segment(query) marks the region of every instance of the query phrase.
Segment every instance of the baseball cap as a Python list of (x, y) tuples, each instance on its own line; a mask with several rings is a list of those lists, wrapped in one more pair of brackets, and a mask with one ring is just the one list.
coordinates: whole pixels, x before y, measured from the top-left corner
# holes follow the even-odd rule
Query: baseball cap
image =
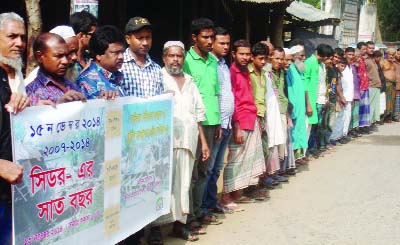
[(149, 21), (145, 18), (141, 17), (132, 17), (127, 23), (125, 27), (125, 33), (127, 34), (131, 32), (133, 32), (139, 30), (144, 27), (151, 27), (151, 25)]

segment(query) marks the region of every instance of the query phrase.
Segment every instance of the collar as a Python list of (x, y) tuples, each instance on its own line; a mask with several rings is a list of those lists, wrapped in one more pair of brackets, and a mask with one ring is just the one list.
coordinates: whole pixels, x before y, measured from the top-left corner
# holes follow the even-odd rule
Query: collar
[(233, 62), (231, 66), (232, 71), (236, 73), (239, 73), (248, 74), (249, 71), (245, 72), (241, 71), (238, 66), (237, 66), (235, 62)]
[(193, 59), (197, 60), (201, 60), (207, 64), (211, 63), (213, 61), (217, 61), (218, 63), (218, 60), (210, 51), (207, 56), (207, 60), (205, 60), (194, 51), (194, 47), (193, 46), (189, 49), (188, 53), (192, 56)]
[[(54, 83), (52, 78), (49, 77), (42, 69), (43, 68), (39, 68), (36, 79), (34, 79), (42, 84), (42, 85), (47, 86), (48, 86), (49, 83)], [(66, 87), (67, 85), (67, 80), (64, 78), (63, 78), (58, 82), (62, 82)]]
[[(129, 47), (127, 48), (126, 49), (124, 53), (124, 62), (134, 62), (136, 65), (137, 63), (131, 53)], [(152, 64), (153, 62), (149, 55), (150, 54), (146, 54), (145, 62), (145, 66), (143, 67), (146, 67)]]
[(123, 79), (123, 73), (119, 71), (111, 72), (105, 69), (99, 65), (95, 62), (92, 62), (99, 73), (100, 73), (108, 80), (117, 84), (118, 85), (120, 85)]

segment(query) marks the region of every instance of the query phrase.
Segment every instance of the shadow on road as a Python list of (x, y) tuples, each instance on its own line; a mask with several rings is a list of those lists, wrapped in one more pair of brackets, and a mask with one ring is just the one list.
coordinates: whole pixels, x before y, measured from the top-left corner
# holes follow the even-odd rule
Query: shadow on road
[(400, 136), (396, 135), (371, 135), (371, 136), (363, 138), (360, 140), (354, 142), (355, 144), (364, 145), (372, 145), (370, 144), (377, 145), (400, 145)]

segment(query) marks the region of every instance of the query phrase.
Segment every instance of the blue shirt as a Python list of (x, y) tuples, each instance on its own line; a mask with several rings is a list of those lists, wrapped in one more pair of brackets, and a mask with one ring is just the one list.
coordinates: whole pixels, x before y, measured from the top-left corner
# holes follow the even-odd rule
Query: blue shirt
[(225, 61), (224, 58), (218, 59), (218, 65), (217, 70), (220, 89), (220, 93), (218, 94), (220, 110), (221, 120), (221, 127), (225, 129), (231, 129), (232, 116), (234, 112), (234, 96), (232, 91), (230, 70)]
[(163, 80), (161, 69), (161, 67), (152, 60), (149, 55), (146, 55), (146, 62), (144, 67), (140, 67), (136, 62), (132, 56), (130, 52), (129, 48), (127, 48), (124, 53), (124, 62), (122, 68), (119, 70), (124, 73), (124, 78), (122, 82), (122, 86), (126, 92), (127, 95), (139, 97), (150, 97), (162, 94), (164, 93)]
[(118, 71), (114, 72), (110, 72), (106, 70), (98, 65), (93, 61), (91, 61), (89, 66), (79, 75), (77, 79), (77, 83), (81, 88), (82, 93), (84, 94), (87, 99), (97, 99), (103, 91), (118, 91), (118, 96), (125, 96), (125, 93), (121, 86), (121, 82), (123, 79), (123, 74)]

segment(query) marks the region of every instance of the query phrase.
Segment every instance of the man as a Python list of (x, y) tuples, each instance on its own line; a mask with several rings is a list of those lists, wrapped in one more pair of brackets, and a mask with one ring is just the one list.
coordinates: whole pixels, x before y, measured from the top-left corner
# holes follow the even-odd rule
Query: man
[(369, 82), (369, 93), (370, 115), (370, 120), (371, 124), (370, 129), (376, 131), (377, 129), (375, 123), (380, 120), (380, 95), (381, 81), (379, 77), (378, 66), (374, 60), (373, 53), (374, 53), (375, 45), (372, 41), (367, 41), (367, 54), (368, 56), (365, 61), (366, 66), (366, 70), (368, 74)]
[(163, 59), (165, 66), (162, 70), (164, 79), (163, 81), (165, 89), (174, 93), (174, 132), (173, 173), (171, 207), (171, 213), (165, 217), (161, 217), (160, 220), (169, 221), (174, 221), (173, 235), (189, 241), (199, 240), (197, 236), (188, 226), (184, 226), (189, 212), (189, 195), (191, 179), (195, 158), (197, 148), (198, 138), (200, 139), (202, 155), (202, 160), (206, 160), (209, 156), (209, 151), (203, 131), (201, 121), (205, 121), (205, 110), (200, 93), (192, 78), (183, 72), (184, 53), (185, 51), (183, 43), (179, 41), (169, 41), (164, 44)]
[[(262, 68), (266, 65), (269, 54), (268, 46), (260, 42), (255, 44), (254, 44), (251, 50), (251, 63), (247, 67), (250, 74), (250, 78), (254, 101), (257, 109), (257, 121), (260, 128), (254, 129), (260, 131), (262, 144), (263, 153), (265, 165), (267, 167), (269, 156), (269, 151), (268, 138), (265, 126), (266, 124), (265, 120), (266, 112), (265, 94), (266, 92), (266, 71)], [(262, 201), (268, 196), (268, 194), (254, 187), (251, 187), (246, 194), (251, 198)]]
[(382, 85), (380, 89), (380, 106), (379, 108), (380, 120), (375, 123), (381, 125), (384, 123), (384, 114), (386, 110), (386, 92), (385, 94), (386, 88), (385, 78), (381, 65), (383, 61), (383, 55), (381, 51), (377, 50), (376, 49), (373, 53), (373, 57), (376, 64), (377, 64), (378, 70), (379, 78), (382, 83), (380, 84)]
[(352, 71), (353, 77), (353, 86), (354, 90), (353, 95), (353, 101), (352, 106), (351, 121), (350, 123), (348, 137), (352, 138), (356, 138), (362, 135), (358, 133), (359, 121), (359, 116), (360, 94), (360, 81), (357, 69), (355, 65), (355, 49), (351, 47), (347, 47), (345, 50), (345, 57), (347, 60)]
[[(306, 69), (304, 73), (305, 94), (306, 102), (306, 113), (308, 117), (308, 123), (307, 132), (309, 139), (310, 137), (312, 125), (318, 124), (317, 101), (317, 92), (319, 81), (319, 68), (321, 63), (325, 61), (331, 51), (330, 45), (322, 44), (318, 45), (314, 54), (305, 60)], [(316, 159), (319, 155), (315, 152), (311, 155)]]
[(357, 45), (357, 49), (359, 53), (358, 59), (357, 66), (358, 75), (360, 80), (360, 95), (359, 118), (359, 132), (362, 134), (370, 134), (369, 125), (370, 127), (370, 115), (369, 92), (369, 82), (368, 73), (366, 67), (365, 61), (368, 56), (367, 53), (367, 46), (365, 42), (358, 42)]
[(90, 56), (88, 51), (90, 38), (95, 31), (97, 27), (97, 18), (90, 13), (86, 11), (82, 11), (72, 14), (70, 17), (70, 25), (73, 29), (78, 39), (79, 44), (79, 48), (77, 53), (78, 57), (78, 62), (76, 62), (74, 66), (75, 68), (75, 75), (79, 75), (86, 66), (89, 61)]
[(400, 48), (396, 50), (395, 61), (394, 63), (396, 67), (396, 81), (397, 79), (396, 86), (396, 90), (394, 115), (396, 123), (400, 121)]
[(254, 185), (258, 185), (259, 177), (265, 170), (265, 163), (263, 153), (259, 126), (257, 120), (257, 109), (254, 100), (248, 67), (251, 56), (251, 50), (249, 42), (243, 39), (234, 42), (232, 52), (234, 62), (230, 69), (231, 73), (232, 89), (234, 96), (235, 104), (232, 122), (233, 126), (233, 136), (229, 144), (228, 163), (224, 170), (224, 178), (222, 204), (228, 208), (233, 208), (237, 210), (243, 210), (234, 202), (241, 203), (249, 203), (254, 202), (254, 199), (241, 195), (241, 190)]
[(123, 79), (123, 74), (118, 69), (122, 68), (124, 48), (123, 46), (124, 40), (122, 33), (114, 26), (107, 25), (98, 28), (91, 37), (89, 44), (90, 53), (92, 57), (88, 67), (82, 71), (77, 80), (77, 84), (81, 87), (81, 90), (87, 99), (93, 99), (100, 98), (113, 99), (117, 96), (122, 96), (126, 95), (121, 86), (121, 82)]
[(23, 80), (23, 76), (21, 70), (23, 66), (22, 56), (24, 52), (26, 45), (26, 35), (25, 30), (24, 21), (18, 14), (11, 12), (9, 13), (4, 13), (0, 14), (0, 60), (1, 66), (7, 74), (7, 78), (12, 92), (16, 92), (26, 94), (24, 85)]
[[(76, 74), (76, 70), (74, 67), (78, 57), (77, 54), (79, 46), (78, 42), (78, 38), (76, 37), (75, 33), (71, 27), (67, 26), (58, 26), (49, 31), (60, 36), (66, 41), (69, 53), (68, 56), (69, 61), (68, 68), (67, 72), (66, 73), (65, 78), (70, 81), (75, 82), (78, 74)], [(33, 81), (36, 77), (39, 69), (39, 67), (37, 67), (24, 79), (25, 85), (27, 85)]]
[[(216, 57), (210, 53), (212, 50), (212, 45), (214, 41), (214, 24), (211, 20), (204, 18), (200, 18), (192, 21), (191, 26), (191, 35), (194, 46), (187, 52), (184, 64), (184, 71), (193, 77), (202, 97), (206, 112), (206, 120), (202, 122), (204, 132), (207, 141), (207, 145), (212, 149), (215, 141), (221, 137), (221, 129), (220, 125), (221, 121), (219, 109), (218, 95), (220, 91), (218, 80), (217, 67), (218, 65)], [(194, 173), (192, 177), (193, 203), (193, 218), (198, 219), (205, 224), (220, 224), (223, 222), (216, 218), (216, 216), (208, 212), (204, 214), (201, 208), (203, 196), (207, 183), (207, 172), (209, 165), (209, 160), (205, 161), (201, 160), (200, 155), (202, 151), (198, 148), (194, 169)]]
[(33, 44), (33, 52), (40, 68), (36, 77), (26, 88), (27, 95), (29, 96), (31, 105), (51, 104), (55, 104), (78, 100), (86, 101), (86, 98), (80, 92), (79, 86), (75, 83), (71, 82), (64, 78), (66, 72), (69, 64), (68, 57), (69, 52), (65, 40), (57, 34), (49, 33), (43, 33), (37, 37)]
[(150, 22), (146, 18), (138, 17), (134, 17), (128, 21), (125, 27), (125, 39), (129, 47), (124, 51), (124, 62), (121, 69), (124, 75), (124, 79), (122, 85), (128, 96), (143, 97), (150, 97), (162, 94), (164, 90), (162, 82), (162, 78), (161, 67), (151, 59), (148, 53), (152, 46), (152, 31)]
[(341, 61), (341, 63), (345, 63), (346, 66), (342, 73), (341, 82), (342, 89), (343, 91), (343, 95), (346, 101), (345, 105), (344, 105), (339, 113), (337, 113), (335, 125), (331, 137), (331, 141), (338, 141), (342, 144), (347, 144), (351, 139), (347, 137), (348, 129), (350, 124), (351, 118), (351, 113), (352, 103), (354, 96), (354, 79), (353, 70), (350, 65), (348, 60), (344, 56), (345, 61)]
[(304, 48), (298, 44), (297, 46), (293, 46), (290, 50), (294, 53), (293, 57), (295, 61), (290, 65), (286, 75), (286, 81), (288, 93), (288, 99), (292, 106), (292, 112), (290, 115), (293, 122), (293, 127), (291, 131), (292, 135), (293, 143), (293, 148), (295, 152), (295, 158), (297, 164), (303, 164), (307, 163), (303, 159), (303, 153), (307, 150), (308, 146), (308, 142), (306, 128), (306, 119), (305, 96), (305, 89), (303, 81), (303, 73), (306, 68), (304, 64)]
[(386, 106), (385, 119), (384, 117), (385, 122), (390, 123), (393, 121), (391, 120), (397, 120), (395, 117), (395, 107), (396, 85), (397, 81), (396, 76), (396, 65), (394, 64), (395, 58), (394, 58), (396, 51), (395, 49), (391, 48), (389, 48), (386, 53), (387, 54), (386, 59), (384, 59), (381, 63), (382, 70), (385, 78), (386, 88)]
[(221, 139), (216, 140), (212, 149), (208, 171), (208, 180), (203, 200), (203, 208), (219, 212), (230, 212), (233, 210), (226, 209), (217, 202), (217, 182), (220, 175), (220, 172), (224, 165), (225, 152), (232, 134), (232, 128), (231, 123), (234, 110), (234, 97), (232, 91), (230, 73), (229, 68), (226, 63), (224, 57), (229, 54), (230, 48), (230, 35), (228, 31), (221, 27), (215, 27), (215, 38), (212, 49), (212, 54), (218, 59), (218, 77), (220, 89), (220, 93), (218, 95), (221, 119), (221, 126), (222, 132)]
[(29, 105), (29, 99), (25, 94), (25, 88), (23, 84), (21, 69), (22, 65), (22, 55), (24, 51), (26, 38), (25, 33), (24, 21), (21, 17), (14, 13), (4, 13), (0, 15), (0, 118), (0, 189), (0, 244), (8, 245), (12, 243), (12, 215), (11, 192), (11, 184), (17, 184), (22, 181), (23, 169), (20, 165), (12, 162), (12, 149), (10, 121), (10, 113), (16, 113), (22, 111), (25, 107)]

